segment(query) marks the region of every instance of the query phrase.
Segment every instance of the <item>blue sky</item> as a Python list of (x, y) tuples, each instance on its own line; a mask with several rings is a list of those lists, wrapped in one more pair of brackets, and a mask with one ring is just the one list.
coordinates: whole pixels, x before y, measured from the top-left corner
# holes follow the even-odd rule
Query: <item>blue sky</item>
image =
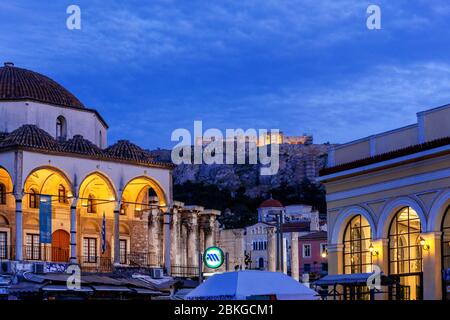
[[(344, 142), (416, 122), (416, 112), (450, 102), (450, 5), (449, 1), (407, 0), (366, 2), (345, 0), (335, 1), (306, 0), (178, 1), (170, 0), (136, 1), (101, 0), (65, 1), (5, 0), (0, 3), (0, 59), (48, 75), (72, 91), (85, 105), (97, 109), (110, 124), (109, 143), (121, 138), (129, 139), (147, 148), (171, 147), (170, 134), (176, 128), (193, 129), (193, 120), (202, 120), (204, 128), (277, 128), (290, 135), (313, 134), (316, 142)], [(382, 30), (372, 31), (366, 28), (366, 8), (373, 3), (379, 5), (382, 11)], [(69, 31), (66, 27), (66, 7), (74, 3), (81, 7), (82, 30)]]

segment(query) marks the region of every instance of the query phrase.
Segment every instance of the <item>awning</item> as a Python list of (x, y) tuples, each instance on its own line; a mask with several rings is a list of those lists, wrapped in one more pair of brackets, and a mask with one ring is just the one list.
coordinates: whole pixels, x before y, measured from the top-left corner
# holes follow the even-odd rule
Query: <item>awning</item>
[(18, 283), (10, 286), (9, 291), (10, 294), (25, 293), (39, 293), (40, 290), (43, 285), (43, 284), (28, 282), (20, 282)]
[[(348, 285), (366, 285), (369, 278), (374, 273), (358, 273), (356, 274), (344, 274), (328, 275), (312, 283), (315, 285), (320, 286)], [(383, 275), (385, 274), (380, 274), (381, 280), (381, 285), (389, 285), (394, 283), (393, 279), (389, 278), (390, 277)]]
[(116, 286), (98, 285), (93, 285), (94, 290), (100, 292), (131, 292), (131, 289), (121, 286)]
[(62, 292), (81, 293), (89, 293), (94, 291), (92, 288), (85, 286), (80, 287), (80, 289), (69, 289), (67, 286), (63, 285), (47, 285), (43, 287), (42, 286), (42, 290), (48, 292)]
[(132, 288), (132, 290), (139, 294), (145, 295), (149, 295), (156, 296), (154, 295), (160, 296), (162, 292), (150, 290), (149, 289), (137, 288)]

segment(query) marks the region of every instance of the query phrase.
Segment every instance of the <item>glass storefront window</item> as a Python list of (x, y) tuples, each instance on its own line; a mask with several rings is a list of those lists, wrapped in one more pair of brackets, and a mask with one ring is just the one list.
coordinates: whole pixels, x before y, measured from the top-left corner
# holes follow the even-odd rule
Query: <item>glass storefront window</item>
[(357, 273), (363, 273), (372, 272), (372, 255), (369, 248), (372, 242), (371, 229), (367, 219), (360, 215), (357, 215), (351, 219), (346, 228), (344, 235), (344, 273), (348, 274)]

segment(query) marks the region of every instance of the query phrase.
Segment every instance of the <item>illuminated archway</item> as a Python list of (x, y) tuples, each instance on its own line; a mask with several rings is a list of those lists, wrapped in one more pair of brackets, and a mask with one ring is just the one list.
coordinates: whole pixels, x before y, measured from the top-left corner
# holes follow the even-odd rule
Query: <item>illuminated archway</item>
[(14, 204), (13, 188), (13, 184), (12, 179), (10, 175), (7, 170), (1, 167), (0, 168), (0, 211), (7, 209), (7, 208)]
[(422, 298), (422, 272), (423, 268), (422, 263), (422, 247), (421, 243), (422, 221), (419, 214), (410, 206), (402, 208), (396, 212), (389, 226), (389, 274), (398, 277), (400, 284), (403, 288), (400, 299), (417, 300)]
[(122, 198), (122, 214), (128, 214), (132, 212), (140, 212), (148, 210), (155, 206), (163, 207), (167, 205), (167, 200), (165, 192), (157, 181), (148, 177), (143, 176), (141, 177), (137, 177), (128, 182), (123, 191)]
[[(52, 206), (57, 206), (60, 208), (64, 208), (69, 209), (69, 202), (73, 195), (72, 184), (65, 174), (60, 169), (53, 167), (40, 167), (32, 171), (25, 180), (24, 187), (25, 197), (24, 206), (25, 209), (34, 209), (38, 208), (39, 196), (42, 195), (48, 195), (52, 197)], [(30, 204), (36, 203), (34, 207)], [(64, 190), (64, 195), (61, 191)]]
[(101, 172), (95, 172), (88, 175), (82, 182), (79, 189), (78, 196), (77, 208), (81, 209), (82, 214), (93, 217), (98, 216), (102, 216), (104, 212), (106, 216), (113, 217), (113, 213), (116, 205), (116, 192), (114, 186), (109, 178)]

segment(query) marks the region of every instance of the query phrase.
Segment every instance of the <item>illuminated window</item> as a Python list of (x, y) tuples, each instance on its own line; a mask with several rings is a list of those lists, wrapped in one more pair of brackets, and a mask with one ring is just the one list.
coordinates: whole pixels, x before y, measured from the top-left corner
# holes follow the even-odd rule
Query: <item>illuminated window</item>
[(411, 207), (406, 207), (398, 211), (391, 223), (389, 233), (389, 274), (398, 276), (399, 281), (400, 291), (395, 293), (396, 299), (405, 300), (420, 300), (422, 297), (422, 245), (420, 244), (421, 236), (421, 223), (418, 215)]
[(40, 239), (39, 234), (26, 234), (25, 256), (27, 260), (40, 260)]
[(65, 140), (67, 135), (67, 127), (65, 118), (63, 116), (59, 116), (56, 121), (56, 138), (60, 140)]
[(88, 197), (87, 204), (87, 212), (90, 213), (96, 213), (96, 209), (95, 198), (93, 195), (89, 195)]
[(29, 194), (29, 208), (33, 208), (35, 209), (39, 208), (39, 196), (36, 190), (32, 189), (30, 193)]
[(7, 259), (8, 257), (8, 252), (7, 233), (5, 232), (0, 232), (0, 259)]
[(450, 207), (449, 207), (446, 212), (442, 225), (442, 254), (443, 264), (444, 270), (450, 269), (450, 212)]
[(58, 202), (61, 203), (66, 203), (66, 190), (64, 186), (62, 185), (60, 185), (58, 189)]
[(404, 274), (420, 272), (422, 271), (422, 248), (420, 244), (421, 232), (421, 223), (418, 215), (411, 207), (405, 207), (396, 214), (391, 224), (389, 234), (389, 252), (390, 274)]
[(6, 203), (6, 186), (4, 184), (0, 184), (0, 205), (5, 205)]
[(120, 239), (119, 243), (120, 259), (120, 264), (127, 264), (128, 259), (127, 252), (127, 240), (123, 239)]
[(344, 274), (363, 273), (372, 272), (372, 255), (369, 249), (372, 241), (371, 234), (371, 229), (367, 220), (362, 215), (357, 215), (351, 219), (346, 228), (344, 235)]
[(96, 263), (97, 261), (97, 239), (95, 238), (84, 238), (83, 241), (83, 261), (86, 263)]

